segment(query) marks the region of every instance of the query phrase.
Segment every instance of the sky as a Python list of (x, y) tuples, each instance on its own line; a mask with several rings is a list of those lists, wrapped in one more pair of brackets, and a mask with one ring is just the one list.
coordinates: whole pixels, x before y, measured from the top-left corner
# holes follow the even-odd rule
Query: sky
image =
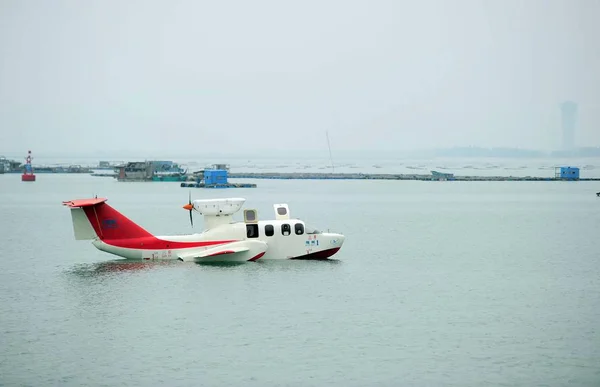
[(200, 1), (108, 0), (0, 0), (0, 154), (20, 154), (30, 149), (38, 154), (93, 154), (101, 152), (164, 154), (191, 154), (218, 149), (235, 152), (327, 151), (326, 132), (333, 150), (395, 151), (459, 146), (512, 147), (555, 150), (561, 147), (560, 103), (566, 100), (577, 101), (579, 110), (575, 141), (577, 146), (600, 146), (600, 2), (596, 0), (411, 0)]

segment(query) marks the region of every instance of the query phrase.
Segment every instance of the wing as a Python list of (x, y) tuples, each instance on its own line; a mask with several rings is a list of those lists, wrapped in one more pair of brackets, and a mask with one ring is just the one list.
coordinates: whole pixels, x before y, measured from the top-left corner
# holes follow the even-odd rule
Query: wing
[[(233, 248), (225, 246), (220, 246), (222, 247), (207, 249), (200, 249), (188, 251), (177, 255), (182, 261), (194, 261), (197, 259), (220, 256), (221, 255), (232, 255), (237, 253), (244, 252), (248, 251), (250, 249), (241, 247)], [(224, 257), (224, 260), (228, 260), (228, 259)]]
[(183, 261), (214, 262), (241, 262), (251, 260), (255, 260), (261, 257), (267, 249), (267, 244), (259, 241), (241, 241), (237, 242), (233, 242), (207, 249), (200, 248), (185, 251), (178, 254), (178, 258)]

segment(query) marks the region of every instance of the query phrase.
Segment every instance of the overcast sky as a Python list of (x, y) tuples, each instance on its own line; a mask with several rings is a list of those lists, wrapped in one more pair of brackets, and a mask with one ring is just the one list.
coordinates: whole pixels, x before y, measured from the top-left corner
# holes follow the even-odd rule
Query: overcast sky
[(560, 103), (567, 98), (579, 102), (579, 119), (575, 143), (580, 146), (600, 146), (600, 0), (406, 0), (200, 1), (106, 0), (100, 1), (0, 0), (0, 154), (34, 152), (94, 153), (99, 150), (128, 150), (141, 152), (189, 153), (219, 147), (235, 151), (259, 149), (327, 149), (325, 134), (328, 130), (333, 149), (409, 149), (473, 145), (552, 149), (560, 147)]

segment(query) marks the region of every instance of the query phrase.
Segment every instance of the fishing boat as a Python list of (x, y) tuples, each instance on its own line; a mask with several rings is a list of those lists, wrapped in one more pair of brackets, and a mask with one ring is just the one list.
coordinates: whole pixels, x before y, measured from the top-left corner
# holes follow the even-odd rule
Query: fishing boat
[(178, 164), (171, 161), (145, 161), (141, 162), (129, 162), (116, 168), (116, 177), (118, 181), (125, 181), (140, 182), (144, 181), (173, 182), (178, 182), (185, 181), (187, 177), (187, 171), (180, 167)]
[(181, 172), (155, 172), (152, 177), (152, 181), (169, 182), (179, 182), (186, 181), (187, 177), (187, 171), (183, 171)]

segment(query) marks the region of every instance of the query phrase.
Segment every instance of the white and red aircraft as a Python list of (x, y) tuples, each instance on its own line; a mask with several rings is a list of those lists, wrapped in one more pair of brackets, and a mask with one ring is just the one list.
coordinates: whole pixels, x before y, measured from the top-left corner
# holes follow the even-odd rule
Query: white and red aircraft
[(196, 211), (204, 216), (205, 231), (198, 234), (167, 236), (154, 236), (106, 203), (106, 197), (66, 201), (62, 204), (71, 208), (73, 227), (76, 240), (92, 240), (92, 244), (100, 250), (128, 259), (161, 260), (177, 259), (183, 261), (208, 262), (228, 262), (255, 261), (259, 259), (326, 259), (338, 252), (346, 238), (341, 234), (322, 232), (309, 227), (302, 220), (290, 218), (288, 204), (274, 204), (275, 220), (258, 220), (257, 211), (253, 209), (244, 209), (244, 222), (233, 222), (232, 215), (240, 210), (246, 200), (242, 198), (191, 200), (183, 208), (190, 211), (190, 220), (193, 226), (192, 211)]

